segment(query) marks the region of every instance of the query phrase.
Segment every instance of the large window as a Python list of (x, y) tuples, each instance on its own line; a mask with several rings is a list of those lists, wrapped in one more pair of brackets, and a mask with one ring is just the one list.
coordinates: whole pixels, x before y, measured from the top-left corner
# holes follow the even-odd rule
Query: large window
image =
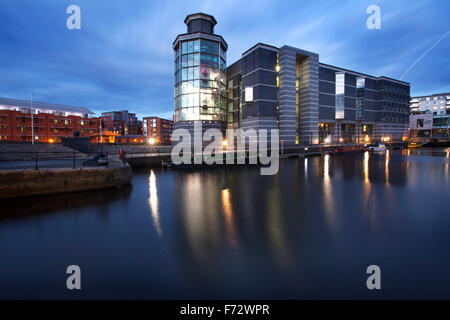
[(357, 81), (357, 91), (356, 110), (356, 119), (359, 120), (363, 120), (364, 118), (364, 95), (365, 83), (365, 79), (363, 78), (358, 78)]
[(345, 89), (345, 74), (341, 73), (337, 73), (335, 79), (336, 80), (335, 87), (336, 90), (335, 95), (335, 115), (336, 119), (344, 119), (345, 113), (344, 115)]

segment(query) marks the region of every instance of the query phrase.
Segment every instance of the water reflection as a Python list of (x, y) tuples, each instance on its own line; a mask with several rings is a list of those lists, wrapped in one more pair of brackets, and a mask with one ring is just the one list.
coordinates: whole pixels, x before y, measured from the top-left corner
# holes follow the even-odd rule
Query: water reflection
[(364, 160), (363, 164), (364, 164), (363, 168), (364, 172), (364, 181), (367, 185), (368, 184), (370, 183), (369, 178), (369, 153), (367, 150), (364, 154)]
[(220, 202), (217, 181), (214, 175), (208, 173), (204, 174), (199, 172), (192, 172), (188, 173), (180, 173), (179, 177), (178, 193), (176, 198), (180, 200), (179, 206), (179, 211), (182, 215), (182, 231), (187, 240), (184, 248), (189, 250), (195, 258), (197, 263), (201, 264), (205, 271), (219, 261), (215, 260), (215, 254), (218, 250), (219, 243), (223, 235), (221, 231), (222, 223), (219, 204)]
[(151, 170), (151, 172), (149, 176), (149, 197), (148, 202), (151, 210), (152, 220), (153, 218), (153, 223), (157, 232), (160, 237), (162, 236), (162, 232), (159, 219), (158, 202), (157, 188), (156, 181), (156, 177), (153, 170)]
[(334, 231), (335, 227), (335, 221), (336, 217), (335, 212), (335, 207), (333, 191), (330, 172), (330, 154), (325, 154), (324, 158), (323, 185), (324, 201), (326, 217), (329, 227)]
[(309, 176), (308, 175), (308, 158), (305, 157), (304, 161), (304, 165), (305, 177)]
[(117, 201), (126, 208), (128, 203), (129, 197), (132, 192), (132, 186), (128, 185), (121, 188), (115, 188), (100, 190), (54, 195), (41, 196), (26, 198), (25, 200), (20, 198), (16, 199), (0, 201), (1, 212), (0, 217), (0, 224), (3, 220), (27, 218), (35, 216), (39, 218), (52, 213), (59, 213), (66, 211), (82, 210), (91, 206), (96, 206), (100, 216), (107, 218), (107, 213), (110, 207), (114, 206)]
[[(9, 210), (15, 214), (25, 210), (40, 212), (54, 210), (59, 213), (9, 221), (0, 219), (0, 255), (7, 264), (2, 264), (0, 275), (0, 298), (7, 297), (15, 290), (15, 297), (44, 298), (60, 298), (69, 293), (61, 286), (59, 273), (70, 261), (81, 261), (90, 274), (89, 298), (186, 299), (258, 299), (373, 298), (361, 283), (361, 266), (376, 262), (389, 268), (392, 276), (389, 288), (383, 289), (383, 297), (424, 298), (449, 298), (450, 258), (442, 252), (448, 252), (449, 200), (450, 185), (448, 174), (449, 159), (444, 153), (439, 157), (408, 155), (391, 149), (388, 154), (364, 153), (281, 160), (279, 175), (261, 177), (259, 169), (250, 167), (210, 169), (189, 171), (159, 170), (135, 172), (132, 191), (124, 189), (95, 193), (95, 197), (83, 195), (60, 201), (55, 205), (49, 199), (29, 207), (24, 201), (2, 208), (2, 216)], [(104, 284), (105, 270), (116, 279), (117, 286)], [(97, 212), (102, 212), (107, 219), (97, 219)], [(23, 291), (24, 280), (31, 285)], [(416, 266), (405, 271), (405, 265)]]
[(222, 190), (221, 194), (222, 206), (224, 214), (226, 231), (227, 235), (227, 238), (231, 246), (235, 247), (236, 249), (238, 242), (237, 244), (236, 232), (234, 223), (233, 210), (231, 202), (231, 198), (230, 191), (227, 187), (227, 189)]
[(385, 169), (386, 185), (389, 186), (389, 167), (390, 155), (390, 151), (388, 148), (385, 153)]

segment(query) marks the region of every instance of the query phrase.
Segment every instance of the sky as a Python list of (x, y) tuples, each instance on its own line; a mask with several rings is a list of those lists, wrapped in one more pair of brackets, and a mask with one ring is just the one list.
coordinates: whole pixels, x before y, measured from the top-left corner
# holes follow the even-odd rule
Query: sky
[[(126, 109), (140, 116), (158, 116), (171, 119), (173, 112), (173, 57), (172, 44), (177, 35), (186, 32), (185, 18), (188, 14), (202, 12), (213, 15), (217, 21), (215, 33), (223, 36), (228, 44), (227, 64), (231, 65), (249, 48), (259, 42), (277, 46), (289, 45), (318, 53), (320, 62), (376, 76), (385, 76), (399, 79), (405, 71), (426, 53), (408, 72), (403, 80), (411, 83), (411, 96), (415, 96), (450, 91), (450, 33), (433, 48), (431, 47), (450, 30), (450, 0), (390, 0), (386, 1), (368, 0), (305, 1), (301, 0), (214, 0), (194, 1), (102, 0), (0, 0), (0, 97), (29, 100), (31, 92), (35, 101), (87, 107), (97, 113)], [(69, 16), (65, 11), (69, 5), (79, 5), (81, 12), (81, 30), (69, 30), (65, 24)], [(370, 15), (366, 11), (369, 5), (378, 5), (381, 11), (381, 29), (368, 29), (366, 23)]]

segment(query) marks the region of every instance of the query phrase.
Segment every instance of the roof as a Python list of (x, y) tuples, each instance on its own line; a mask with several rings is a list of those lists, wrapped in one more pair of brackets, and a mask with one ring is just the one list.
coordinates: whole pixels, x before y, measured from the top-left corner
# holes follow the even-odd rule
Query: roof
[(210, 20), (212, 23), (214, 27), (217, 23), (216, 19), (211, 15), (199, 12), (200, 13), (191, 14), (186, 17), (184, 21), (185, 24), (188, 24), (190, 20), (199, 19), (199, 18), (202, 19)]
[(249, 49), (242, 53), (242, 56), (244, 56), (248, 54), (252, 51), (257, 49), (258, 48), (262, 48), (275, 51), (277, 52), (280, 50), (277, 47), (263, 43), (260, 42), (256, 44)]
[(411, 84), (408, 82), (384, 76), (380, 76), (378, 77), (359, 72), (331, 65), (319, 62), (319, 66), (321, 66), (327, 68), (331, 68), (338, 69), (341, 71), (353, 74), (354, 75), (364, 77), (371, 78), (374, 80), (383, 80), (383, 79), (399, 83), (403, 85), (405, 85), (409, 86)]
[(437, 96), (449, 96), (450, 94), (450, 92), (446, 92), (448, 93), (438, 93), (422, 96), (417, 96), (411, 97), (411, 99), (418, 98), (434, 97)]
[[(34, 109), (38, 109), (54, 111), (69, 112), (75, 113), (90, 114), (94, 114), (94, 112), (87, 108), (83, 107), (70, 106), (33, 101), (32, 105)], [(16, 107), (31, 108), (31, 101), (27, 100), (20, 100), (5, 98), (0, 98), (0, 105)]]
[(154, 119), (158, 119), (167, 121), (172, 122), (174, 121), (169, 119), (168, 119), (155, 116), (147, 116), (142, 118), (144, 119), (142, 120)]

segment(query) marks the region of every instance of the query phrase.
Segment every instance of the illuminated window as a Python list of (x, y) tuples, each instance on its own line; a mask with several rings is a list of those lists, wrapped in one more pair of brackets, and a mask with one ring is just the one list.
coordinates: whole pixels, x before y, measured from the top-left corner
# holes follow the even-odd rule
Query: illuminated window
[(335, 118), (338, 119), (344, 119), (344, 106), (345, 84), (345, 74), (343, 73), (337, 73), (335, 77), (336, 82), (335, 85), (336, 92), (335, 93)]

